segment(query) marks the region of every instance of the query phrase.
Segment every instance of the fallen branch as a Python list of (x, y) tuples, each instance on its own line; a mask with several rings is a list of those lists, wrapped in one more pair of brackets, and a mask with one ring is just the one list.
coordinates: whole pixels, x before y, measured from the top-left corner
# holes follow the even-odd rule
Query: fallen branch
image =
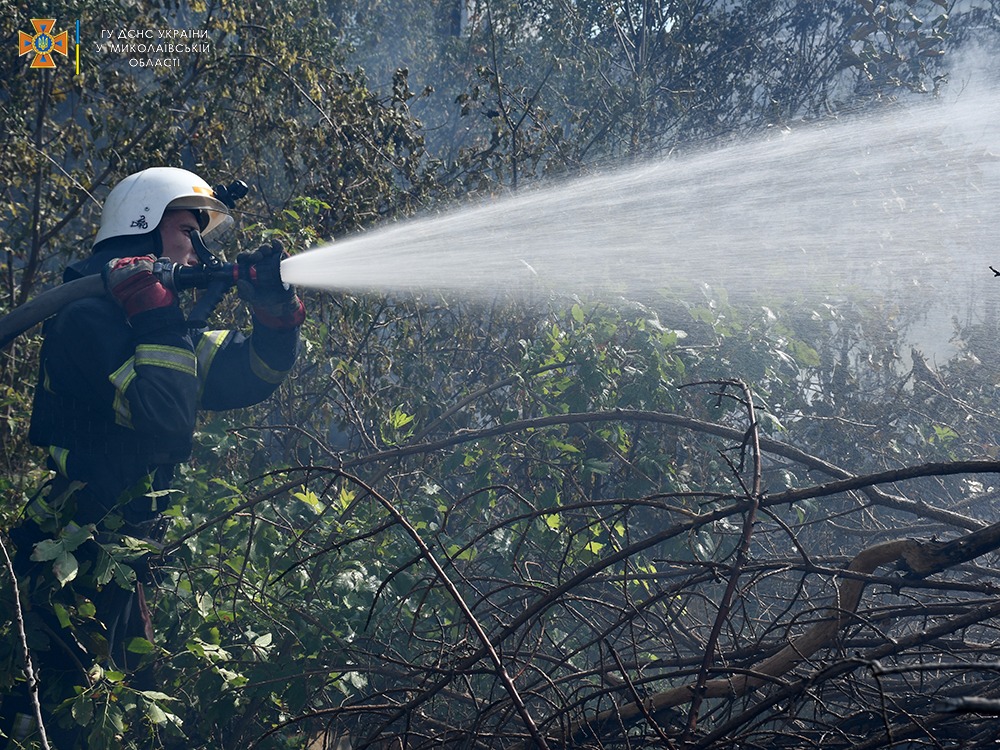
[[(768, 696), (737, 716), (721, 724), (705, 737), (701, 738), (696, 747), (707, 748), (716, 743), (723, 743), (726, 748), (732, 746), (732, 739), (739, 728), (768, 710), (798, 696), (811, 687), (826, 681), (837, 679), (863, 667), (873, 668), (881, 659), (923, 646), (947, 635), (1000, 616), (1000, 600), (993, 600), (961, 615), (887, 642), (854, 658), (844, 659), (823, 667), (772, 692)], [(877, 748), (886, 746), (885, 737), (877, 738), (873, 746)]]
[[(663, 691), (644, 700), (641, 705), (631, 705), (606, 711), (577, 724), (571, 732), (573, 737), (585, 732), (590, 734), (615, 725), (628, 727), (648, 715), (653, 716), (697, 699), (714, 698), (736, 699), (769, 682), (774, 682), (833, 641), (840, 629), (853, 618), (867, 581), (863, 578), (852, 577), (840, 580), (835, 603), (825, 611), (822, 620), (791, 641), (785, 648), (745, 672), (701, 683), (693, 683)], [(859, 576), (868, 576), (884, 565), (896, 563), (912, 577), (921, 578), (944, 570), (1000, 548), (1000, 522), (981, 530), (948, 542), (924, 541), (904, 539), (880, 543), (859, 552), (845, 570)]]

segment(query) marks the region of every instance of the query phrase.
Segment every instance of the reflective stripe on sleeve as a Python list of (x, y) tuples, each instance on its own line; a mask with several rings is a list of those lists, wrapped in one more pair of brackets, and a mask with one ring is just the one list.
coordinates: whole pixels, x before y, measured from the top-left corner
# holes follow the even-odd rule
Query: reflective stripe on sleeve
[(115, 415), (115, 421), (118, 425), (132, 429), (130, 405), (124, 394), (136, 376), (135, 367), (135, 357), (130, 357), (123, 363), (121, 367), (110, 375), (109, 379), (115, 389), (115, 396), (113, 402), (113, 408)]
[(148, 344), (141, 344), (136, 347), (134, 361), (134, 366), (152, 366), (170, 369), (195, 377), (197, 376), (197, 360), (193, 351), (177, 347)]
[(63, 476), (68, 478), (68, 474), (67, 465), (69, 453), (68, 449), (63, 448), (56, 446), (49, 446), (48, 452), (56, 466), (59, 473)]
[(232, 331), (216, 330), (203, 332), (197, 343), (195, 350), (197, 362), (197, 371), (199, 379), (199, 401), (204, 390), (213, 360), (218, 352), (233, 333)]
[(289, 370), (278, 370), (273, 368), (264, 361), (257, 352), (251, 339), (250, 354), (250, 367), (254, 375), (264, 382), (275, 385), (280, 384)]

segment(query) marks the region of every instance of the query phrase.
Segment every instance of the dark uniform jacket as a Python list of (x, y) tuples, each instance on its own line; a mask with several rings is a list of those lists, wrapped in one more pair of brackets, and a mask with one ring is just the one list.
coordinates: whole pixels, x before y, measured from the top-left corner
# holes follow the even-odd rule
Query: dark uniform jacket
[[(174, 465), (189, 458), (198, 409), (219, 410), (243, 407), (263, 401), (275, 390), (295, 362), (298, 328), (280, 330), (267, 327), (255, 319), (251, 336), (228, 330), (191, 330), (177, 305), (141, 312), (129, 320), (111, 297), (93, 297), (71, 303), (47, 324), (29, 434), (31, 443), (48, 448), (50, 468), (58, 472), (54, 487), (68, 488), (70, 482), (83, 482), (87, 486), (77, 493), (72, 518), (77, 524), (98, 523), (111, 513), (125, 521), (127, 533), (140, 533), (142, 525), (156, 516), (156, 507), (145, 492), (168, 488)], [(66, 273), (68, 280), (100, 269), (107, 259), (96, 256)], [(52, 511), (42, 501), (42, 513)]]

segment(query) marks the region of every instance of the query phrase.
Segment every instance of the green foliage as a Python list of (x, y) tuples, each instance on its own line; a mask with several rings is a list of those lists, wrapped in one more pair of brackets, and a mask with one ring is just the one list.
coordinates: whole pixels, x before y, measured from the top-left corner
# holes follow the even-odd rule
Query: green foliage
[[(942, 63), (957, 38), (995, 26), (984, 7), (949, 13), (942, 2), (779, 2), (755, 0), (733, 4), (714, 0), (674, 3), (554, 2), (388, 3), (357, 2), (353, 38), (375, 81), (386, 80), (402, 59), (422, 94), (411, 107), (429, 127), (428, 140), (434, 150), (451, 156), (459, 168), (455, 176), (467, 190), (492, 191), (546, 174), (560, 174), (593, 163), (614, 163), (722, 137), (738, 136), (765, 127), (852, 110), (908, 92), (938, 92), (944, 80)], [(448, 14), (465, 19), (458, 34)]]

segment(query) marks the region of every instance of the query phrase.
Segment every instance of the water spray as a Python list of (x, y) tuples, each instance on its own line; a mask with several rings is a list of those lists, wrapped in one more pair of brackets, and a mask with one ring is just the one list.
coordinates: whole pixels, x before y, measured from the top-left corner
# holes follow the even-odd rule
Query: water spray
[[(920, 295), (966, 303), (992, 293), (970, 291), (989, 262), (989, 249), (1000, 245), (1000, 90), (966, 87), (950, 102), (888, 107), (880, 115), (802, 125), (792, 130), (773, 129), (760, 138), (719, 149), (698, 151), (535, 189), (432, 216), (392, 224), (294, 255), (281, 263), (282, 281), (303, 287), (354, 293), (451, 292), (467, 298), (570, 296), (643, 299), (709, 285), (734, 299), (820, 298), (845, 291), (884, 294), (903, 288), (918, 289)], [(72, 282), (44, 294), (0, 320), (0, 347), (68, 302), (80, 284), (83, 296), (104, 293), (99, 278)], [(166, 284), (230, 289), (241, 272), (231, 264), (203, 260), (203, 269), (161, 269)], [(57, 298), (44, 311), (30, 309), (51, 296)]]
[(614, 302), (621, 297), (643, 301), (691, 294), (706, 284), (734, 300), (822, 298), (829, 294), (860, 292), (885, 296), (893, 290), (919, 288), (925, 297), (961, 296), (984, 275), (991, 249), (1000, 244), (1000, 91), (967, 86), (946, 101), (885, 105), (874, 113), (776, 128), (725, 147), (679, 152), (663, 158), (485, 200), (473, 205), (387, 225), (297, 254), (282, 265), (282, 278), (294, 285), (347, 292), (406, 293), (444, 292), (488, 302), (500, 295), (532, 299), (587, 297)]

